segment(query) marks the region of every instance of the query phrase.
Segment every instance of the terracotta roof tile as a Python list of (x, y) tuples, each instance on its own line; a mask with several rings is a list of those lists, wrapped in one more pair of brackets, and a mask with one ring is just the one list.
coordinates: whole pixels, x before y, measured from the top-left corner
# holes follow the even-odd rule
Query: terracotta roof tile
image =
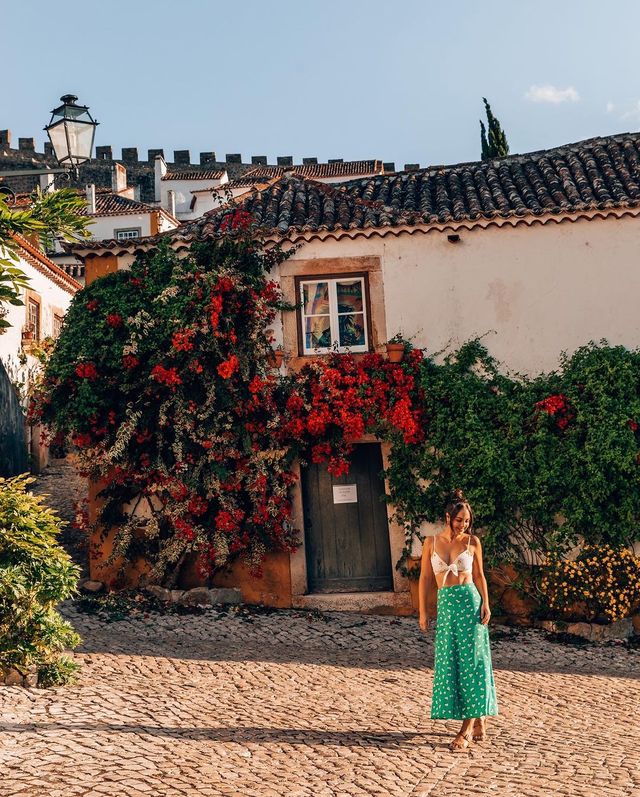
[(149, 204), (125, 197), (110, 191), (106, 192), (100, 192), (96, 191), (96, 214), (90, 214), (87, 207), (83, 212), (85, 215), (97, 215), (95, 216), (110, 215), (133, 214), (147, 213), (158, 208)]
[(416, 172), (377, 176), (348, 182), (344, 184), (351, 197), (381, 202), (396, 210), (419, 212), (424, 223), (430, 223), (485, 218), (565, 213), (610, 207), (635, 206), (640, 202), (640, 134), (634, 133), (588, 140), (544, 151), (512, 156), (497, 160), (429, 168)]
[(346, 178), (383, 172), (382, 162), (378, 160), (361, 160), (357, 161), (339, 161), (328, 163), (316, 163), (288, 166), (262, 166), (252, 170), (246, 174), (244, 178), (265, 178), (269, 179), (291, 173), (311, 179), (322, 179), (332, 177), (342, 177)]
[[(235, 206), (252, 214), (257, 228), (278, 235), (369, 230), (392, 227), (440, 225), (468, 221), (482, 223), (488, 220), (571, 214), (613, 208), (640, 208), (640, 132), (587, 140), (546, 151), (510, 156), (499, 160), (433, 167), (415, 172), (400, 172), (352, 180), (338, 186), (315, 182), (300, 175), (289, 173), (242, 197)], [(222, 233), (221, 225), (230, 208), (221, 207), (160, 236), (128, 243), (109, 241), (81, 244), (78, 248), (127, 249), (151, 245), (160, 238), (168, 238), (177, 244), (215, 237)], [(266, 176), (262, 167), (247, 176)]]
[(201, 170), (197, 171), (176, 171), (168, 172), (161, 178), (163, 181), (168, 180), (219, 180), (225, 175), (226, 171), (224, 170)]

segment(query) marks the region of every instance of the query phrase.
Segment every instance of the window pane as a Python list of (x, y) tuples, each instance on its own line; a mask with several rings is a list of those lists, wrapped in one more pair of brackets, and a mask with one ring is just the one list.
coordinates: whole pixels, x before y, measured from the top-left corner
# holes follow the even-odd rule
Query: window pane
[(364, 313), (356, 313), (358, 314), (340, 315), (339, 318), (340, 346), (350, 347), (355, 346), (362, 346), (366, 344), (364, 317)]
[(316, 316), (314, 317), (309, 317), (305, 319), (305, 349), (326, 348), (331, 348), (331, 337), (330, 320), (329, 316)]
[(304, 315), (329, 314), (329, 288), (327, 282), (319, 282), (317, 283), (307, 283), (303, 284), (303, 293)]
[(338, 313), (352, 313), (357, 312), (359, 313), (363, 311), (362, 281), (360, 279), (345, 281), (337, 281), (336, 288), (337, 294)]

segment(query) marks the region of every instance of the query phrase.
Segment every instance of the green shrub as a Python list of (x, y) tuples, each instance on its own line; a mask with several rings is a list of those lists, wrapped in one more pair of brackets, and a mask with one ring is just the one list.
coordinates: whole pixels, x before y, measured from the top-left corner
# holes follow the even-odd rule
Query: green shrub
[(63, 619), (55, 609), (56, 604), (74, 594), (80, 570), (57, 542), (61, 522), (54, 512), (43, 504), (43, 499), (28, 492), (28, 486), (35, 480), (25, 474), (11, 479), (0, 478), (0, 670), (13, 668), (23, 673), (36, 666), (42, 686), (69, 682), (79, 667), (69, 659), (60, 655), (63, 650), (75, 648), (81, 640), (70, 624)]

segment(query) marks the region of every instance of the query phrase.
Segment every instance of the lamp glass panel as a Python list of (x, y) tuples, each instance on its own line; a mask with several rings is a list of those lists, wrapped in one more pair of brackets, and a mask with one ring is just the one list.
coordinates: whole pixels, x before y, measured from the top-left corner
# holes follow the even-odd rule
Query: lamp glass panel
[(91, 158), (91, 154), (95, 129), (94, 125), (89, 123), (76, 121), (65, 121), (68, 133), (70, 153), (71, 159), (75, 162), (82, 162)]
[(69, 159), (69, 154), (66, 136), (64, 127), (64, 123), (61, 122), (46, 129), (52, 144), (56, 158), (61, 163)]

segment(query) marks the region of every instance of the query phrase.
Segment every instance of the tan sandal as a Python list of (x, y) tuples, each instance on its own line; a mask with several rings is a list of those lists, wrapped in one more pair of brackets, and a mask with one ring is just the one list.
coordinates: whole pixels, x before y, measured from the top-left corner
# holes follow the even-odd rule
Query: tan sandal
[(471, 746), (472, 742), (472, 735), (468, 733), (459, 732), (449, 746), (450, 751), (454, 752), (463, 751), (467, 749)]
[[(480, 742), (485, 741), (487, 737), (486, 728), (486, 720), (483, 718), (477, 718), (474, 722), (473, 729), (472, 738), (474, 742)], [(479, 732), (476, 730), (478, 721), (481, 723)]]

